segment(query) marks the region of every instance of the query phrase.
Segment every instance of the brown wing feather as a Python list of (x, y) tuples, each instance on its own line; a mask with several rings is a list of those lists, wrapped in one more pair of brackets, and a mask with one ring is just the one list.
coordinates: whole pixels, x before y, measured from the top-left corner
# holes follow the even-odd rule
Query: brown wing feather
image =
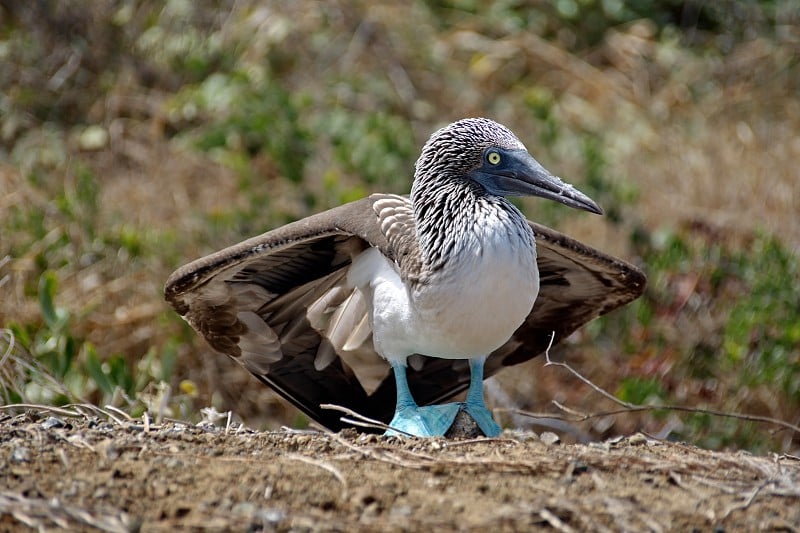
[[(376, 246), (392, 258), (392, 251), (379, 229), (371, 198), (367, 198), (300, 220), (187, 264), (172, 274), (165, 285), (165, 298), (217, 351), (229, 355), (311, 417), (330, 427), (341, 427), (337, 414), (319, 409), (320, 403), (340, 403), (370, 414), (373, 406), (354, 372), (338, 357), (319, 372), (314, 365), (320, 354), (330, 349), (328, 340), (310, 324), (306, 312), (307, 308), (343, 279), (352, 254), (368, 246)], [(386, 364), (375, 354), (378, 364)]]
[[(386, 363), (366, 341), (355, 355), (341, 350), (341, 344), (326, 337), (326, 319), (351, 327), (360, 317), (337, 315), (336, 310), (354, 301), (344, 284), (352, 255), (372, 245), (397, 262), (414, 261), (414, 243), (402, 237), (409, 223), (403, 206), (404, 197), (374, 195), (369, 198), (338, 207), (266, 233), (181, 267), (166, 281), (165, 298), (217, 350), (237, 360), (252, 373), (315, 420), (332, 429), (344, 427), (337, 413), (319, 409), (321, 403), (335, 403), (385, 421), (391, 420), (395, 402), (395, 385)], [(531, 223), (537, 238), (541, 287), (539, 296), (528, 319), (505, 345), (494, 352), (487, 361), (486, 375), (537, 356), (548, 346), (551, 332), (556, 333), (556, 343), (587, 322), (640, 296), (646, 280), (638, 268), (606, 255), (546, 227)], [(469, 369), (466, 361), (423, 358), (424, 363), (407, 371), (411, 390), (420, 405), (443, 401), (468, 387)], [(392, 216), (384, 209), (387, 205), (395, 210)], [(367, 379), (374, 379), (374, 385), (366, 386)]]

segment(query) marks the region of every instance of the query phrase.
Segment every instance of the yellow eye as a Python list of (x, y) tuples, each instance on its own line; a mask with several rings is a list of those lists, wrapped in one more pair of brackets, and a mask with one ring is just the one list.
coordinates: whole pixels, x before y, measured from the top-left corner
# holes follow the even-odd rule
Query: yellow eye
[(490, 164), (494, 165), (498, 165), (501, 161), (501, 157), (499, 153), (495, 151), (491, 151), (493, 152), (489, 152), (487, 156), (487, 160)]

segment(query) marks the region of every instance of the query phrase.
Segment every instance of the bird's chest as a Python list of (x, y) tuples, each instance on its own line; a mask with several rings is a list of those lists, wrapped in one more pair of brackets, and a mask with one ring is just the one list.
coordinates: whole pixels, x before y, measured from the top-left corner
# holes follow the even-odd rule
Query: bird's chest
[(465, 238), (454, 256), (429, 285), (414, 292), (412, 307), (428, 345), (423, 353), (440, 357), (460, 358), (486, 355), (507, 341), (528, 315), (538, 294), (539, 280), (535, 249), (532, 235), (510, 230), (507, 225), (486, 223), (479, 226)]

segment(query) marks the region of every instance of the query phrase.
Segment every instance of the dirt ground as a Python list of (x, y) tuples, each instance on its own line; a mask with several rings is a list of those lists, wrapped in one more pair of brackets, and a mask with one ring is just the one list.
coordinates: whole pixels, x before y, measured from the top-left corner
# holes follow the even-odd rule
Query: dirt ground
[(258, 432), (239, 427), (192, 426), (173, 422), (153, 424), (98, 410), (95, 415), (69, 416), (69, 410), (3, 408), (0, 419), (0, 530), (10, 530), (131, 531), (207, 530), (212, 531), (311, 531), (528, 530), (537, 528), (568, 531), (800, 531), (800, 458), (792, 456), (757, 457), (746, 453), (717, 453), (682, 444), (658, 441), (637, 433), (627, 438), (584, 445), (560, 444), (555, 435), (506, 432), (501, 438), (461, 440), (391, 438), (348, 431), (338, 434), (290, 431)]

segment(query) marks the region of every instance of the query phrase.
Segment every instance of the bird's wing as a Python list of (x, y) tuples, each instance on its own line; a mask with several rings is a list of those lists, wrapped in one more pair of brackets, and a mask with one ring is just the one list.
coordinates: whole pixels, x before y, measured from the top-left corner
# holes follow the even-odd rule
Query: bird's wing
[[(359, 292), (347, 287), (347, 272), (353, 256), (369, 246), (376, 247), (393, 259), (391, 246), (381, 231), (373, 205), (376, 198), (365, 198), (289, 224), (197, 260), (176, 270), (165, 283), (165, 297), (178, 313), (218, 351), (228, 355), (311, 417), (329, 427), (341, 427), (338, 414), (320, 409), (320, 404), (334, 403), (350, 407), (369, 416), (378, 408), (370, 401), (368, 392), (390, 374), (388, 364), (372, 350), (365, 304)], [(362, 331), (361, 347), (343, 355), (343, 347), (357, 331)]]
[[(370, 417), (389, 421), (394, 410), (396, 393), (389, 366), (373, 349), (366, 302), (360, 292), (347, 285), (347, 273), (353, 256), (372, 245), (398, 264), (414, 260), (415, 250), (405, 196), (374, 195), (278, 228), (183, 266), (171, 275), (164, 288), (167, 301), (217, 350), (228, 355), (315, 420), (334, 430), (344, 427), (337, 412), (320, 409), (320, 404), (331, 403), (345, 406)], [(547, 228), (532, 223), (537, 239), (541, 285), (540, 293), (530, 316), (505, 345), (492, 354), (486, 364), (486, 375), (534, 357), (545, 349), (554, 330), (557, 343), (583, 324), (637, 297), (644, 289), (644, 276), (639, 270)], [(467, 387), (470, 373), (466, 361), (411, 356), (408, 377), (411, 389), (420, 405), (442, 401)]]

